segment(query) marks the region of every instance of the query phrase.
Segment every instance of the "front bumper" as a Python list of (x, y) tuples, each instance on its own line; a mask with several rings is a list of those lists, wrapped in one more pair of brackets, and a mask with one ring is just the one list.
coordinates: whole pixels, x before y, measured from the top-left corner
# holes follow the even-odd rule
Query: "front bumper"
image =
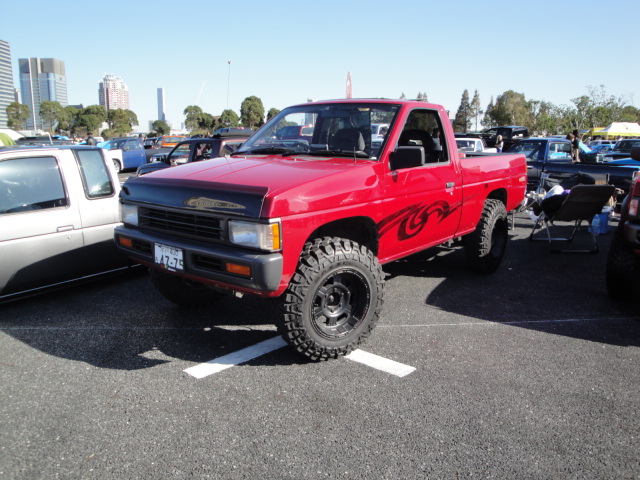
[[(241, 291), (254, 291), (258, 293), (274, 292), (278, 289), (282, 277), (283, 259), (281, 253), (262, 253), (229, 246), (208, 244), (203, 242), (190, 241), (166, 235), (146, 233), (123, 225), (115, 228), (115, 241), (119, 249), (135, 260), (151, 267), (166, 271), (163, 267), (155, 263), (154, 256), (155, 242), (182, 249), (183, 253), (184, 270), (177, 272), (167, 272), (187, 276), (203, 282), (230, 288), (236, 287)], [(248, 276), (230, 273), (226, 269), (227, 264), (241, 265), (249, 267), (250, 272)], [(119, 236), (131, 240), (131, 247), (125, 247), (119, 240)]]

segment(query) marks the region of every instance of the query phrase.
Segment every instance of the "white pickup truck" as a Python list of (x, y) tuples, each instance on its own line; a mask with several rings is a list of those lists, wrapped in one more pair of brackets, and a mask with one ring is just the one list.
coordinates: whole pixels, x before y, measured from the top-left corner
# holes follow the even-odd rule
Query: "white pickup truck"
[(61, 286), (71, 281), (126, 268), (130, 263), (116, 248), (113, 241), (114, 227), (120, 224), (119, 202), (120, 184), (111, 160), (102, 148), (82, 146), (48, 146), (35, 148), (13, 147), (0, 148), (0, 302), (37, 293), (48, 287)]
[(497, 153), (497, 149), (493, 148), (487, 147), (485, 142), (483, 138), (461, 137), (457, 137), (456, 140), (458, 151), (464, 152), (465, 154), (472, 153)]

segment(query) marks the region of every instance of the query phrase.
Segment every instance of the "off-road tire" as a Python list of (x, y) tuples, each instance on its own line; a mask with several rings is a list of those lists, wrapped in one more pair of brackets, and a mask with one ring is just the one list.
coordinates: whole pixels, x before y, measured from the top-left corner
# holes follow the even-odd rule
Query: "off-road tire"
[(493, 273), (499, 266), (505, 253), (508, 240), (508, 232), (509, 228), (506, 209), (501, 201), (494, 199), (487, 199), (485, 203), (481, 217), (475, 231), (463, 237), (467, 262), (474, 271), (484, 274)]
[(169, 274), (155, 270), (150, 270), (150, 274), (153, 285), (170, 301), (183, 308), (198, 308), (210, 305), (217, 301), (222, 294), (213, 290), (205, 285), (201, 283), (189, 280), (179, 276)]
[(278, 300), (279, 313), (278, 330), (284, 339), (298, 352), (313, 361), (322, 361), (346, 355), (363, 343), (376, 325), (383, 302), (384, 274), (374, 254), (367, 248), (347, 239), (325, 237), (306, 244), (301, 255), (298, 266), (288, 288)]
[(615, 231), (610, 246), (607, 259), (606, 274), (606, 286), (609, 296), (614, 299), (627, 301), (637, 299), (640, 292), (640, 266), (637, 255), (627, 246), (624, 240), (624, 231), (621, 225)]

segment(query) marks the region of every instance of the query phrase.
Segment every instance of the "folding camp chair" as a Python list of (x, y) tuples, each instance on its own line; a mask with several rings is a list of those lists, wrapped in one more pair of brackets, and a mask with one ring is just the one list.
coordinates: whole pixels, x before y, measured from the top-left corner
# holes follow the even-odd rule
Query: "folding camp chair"
[[(615, 192), (615, 187), (611, 185), (577, 185), (570, 189), (569, 195), (553, 195), (543, 200), (540, 204), (540, 214), (537, 219), (529, 237), (533, 241), (545, 241), (539, 236), (533, 236), (540, 223), (546, 231), (550, 249), (553, 241), (572, 241), (575, 235), (583, 221), (588, 223), (593, 246), (588, 249), (571, 249), (551, 250), (553, 251), (583, 253), (594, 253), (598, 252), (597, 238), (592, 227), (592, 220), (596, 214), (599, 214)], [(574, 227), (570, 237), (561, 237), (551, 238), (550, 226), (558, 222), (574, 222)]]

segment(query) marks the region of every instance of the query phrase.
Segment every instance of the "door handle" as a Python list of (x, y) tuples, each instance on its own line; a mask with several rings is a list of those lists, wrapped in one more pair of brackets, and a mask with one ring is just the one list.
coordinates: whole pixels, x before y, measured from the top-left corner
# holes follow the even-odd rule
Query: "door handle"
[(63, 226), (57, 227), (57, 232), (62, 232), (69, 231), (73, 230), (73, 225), (69, 225), (67, 226)]
[(447, 182), (446, 184), (446, 188), (453, 188), (455, 185), (455, 183), (453, 182)]

